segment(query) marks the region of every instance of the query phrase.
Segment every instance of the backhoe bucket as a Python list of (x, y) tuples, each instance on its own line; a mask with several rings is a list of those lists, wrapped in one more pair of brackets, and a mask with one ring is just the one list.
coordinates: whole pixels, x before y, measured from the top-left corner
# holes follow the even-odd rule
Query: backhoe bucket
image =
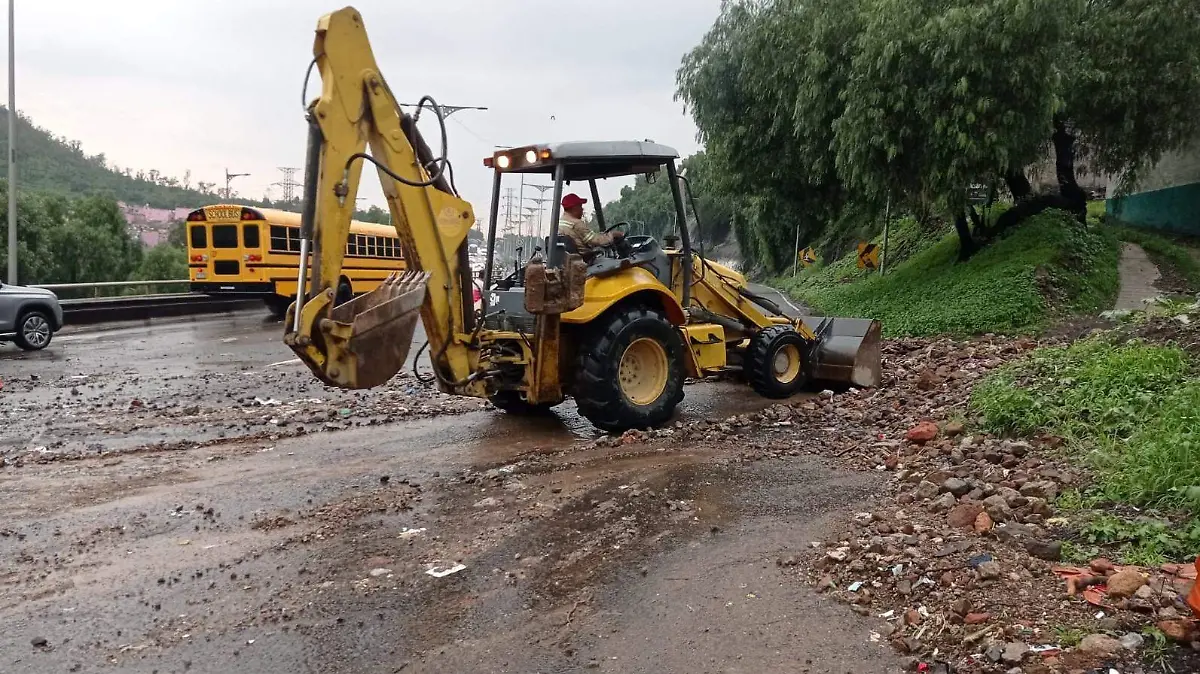
[(814, 380), (864, 388), (876, 387), (880, 384), (882, 372), (881, 353), (881, 325), (879, 320), (804, 316), (803, 320), (815, 332), (819, 342), (814, 352), (811, 375)]
[(332, 309), (330, 318), (338, 323), (352, 325), (347, 348), (355, 364), (356, 375), (355, 380), (356, 388), (370, 388), (384, 384), (403, 368), (410, 351), (417, 322), (426, 296), (427, 272), (411, 271), (403, 274), (393, 273), (374, 290)]

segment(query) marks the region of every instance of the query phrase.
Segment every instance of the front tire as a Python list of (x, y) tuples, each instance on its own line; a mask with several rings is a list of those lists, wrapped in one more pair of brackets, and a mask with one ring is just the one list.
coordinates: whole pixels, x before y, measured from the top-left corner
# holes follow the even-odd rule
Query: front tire
[(611, 310), (587, 327), (594, 336), (581, 344), (575, 396), (580, 413), (598, 428), (613, 434), (633, 428), (646, 428), (658, 426), (668, 421), (683, 398), (684, 362), (683, 346), (677, 331), (659, 311), (642, 306), (631, 306)]
[(32, 310), (22, 315), (17, 325), (17, 330), (14, 342), (22, 349), (28, 351), (37, 351), (46, 348), (52, 340), (54, 330), (52, 322), (46, 314), (37, 310)]
[(790, 326), (778, 325), (763, 329), (752, 338), (744, 358), (744, 371), (753, 389), (764, 397), (778, 399), (789, 397), (802, 389), (807, 379), (807, 365), (804, 360), (807, 349), (805, 341), (797, 331)]

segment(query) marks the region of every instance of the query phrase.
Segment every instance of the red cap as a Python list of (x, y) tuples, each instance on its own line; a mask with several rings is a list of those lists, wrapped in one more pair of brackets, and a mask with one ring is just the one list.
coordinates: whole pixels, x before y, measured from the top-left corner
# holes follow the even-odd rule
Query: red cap
[(573, 208), (587, 203), (587, 199), (584, 199), (573, 193), (565, 195), (561, 202), (562, 207), (565, 209)]

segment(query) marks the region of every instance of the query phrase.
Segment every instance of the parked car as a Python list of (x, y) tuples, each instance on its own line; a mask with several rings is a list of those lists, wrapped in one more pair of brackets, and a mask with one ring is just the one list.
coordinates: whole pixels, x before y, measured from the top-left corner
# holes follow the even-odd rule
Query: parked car
[(0, 342), (11, 341), (23, 349), (33, 351), (43, 349), (50, 344), (53, 336), (63, 325), (63, 311), (55, 293), (49, 290), (0, 283)]

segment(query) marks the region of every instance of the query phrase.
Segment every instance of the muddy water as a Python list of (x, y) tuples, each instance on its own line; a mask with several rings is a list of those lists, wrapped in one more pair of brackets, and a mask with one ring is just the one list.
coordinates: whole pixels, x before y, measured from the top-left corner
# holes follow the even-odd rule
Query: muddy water
[[(346, 395), (315, 383), (278, 341), (279, 327), (251, 315), (223, 319), (59, 335), (51, 351), (29, 356), (1, 347), (0, 450), (25, 457), (31, 443), (45, 443), (47, 454), (85, 448), (75, 460), (6, 466), (0, 477), (0, 672), (567, 672), (593, 668), (613, 672), (892, 672), (898, 665), (869, 635), (878, 626), (813, 593), (774, 561), (830, 534), (830, 522), (876, 488), (874, 476), (839, 473), (809, 458), (748, 462), (743, 447), (717, 444), (678, 447), (655, 441), (616, 448), (574, 446), (595, 433), (568, 402), (543, 419), (518, 419), (470, 402), (434, 400), (404, 378), (380, 391)], [(678, 419), (684, 423), (757, 409), (768, 404), (733, 382), (690, 385)], [(89, 456), (88, 446), (117, 449), (164, 438), (208, 438), (208, 446)], [(465, 569), (439, 579), (425, 572), (458, 565)]]

